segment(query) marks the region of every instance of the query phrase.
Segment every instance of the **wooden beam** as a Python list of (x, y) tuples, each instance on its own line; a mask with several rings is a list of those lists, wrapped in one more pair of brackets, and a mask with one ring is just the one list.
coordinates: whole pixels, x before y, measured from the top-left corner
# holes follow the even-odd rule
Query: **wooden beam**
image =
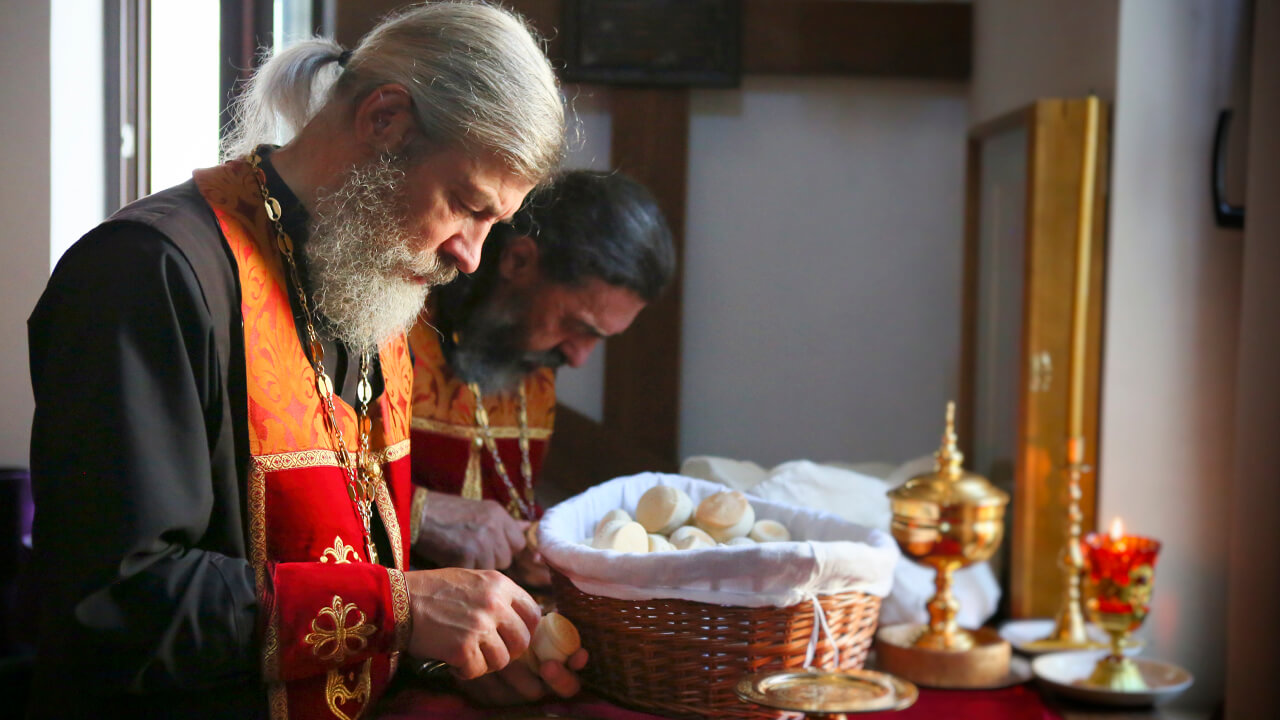
[(743, 0), (742, 71), (746, 74), (863, 75), (958, 80), (968, 79), (971, 69), (972, 7), (967, 3), (844, 2), (839, 0)]
[[(966, 80), (971, 73), (972, 8), (969, 3), (937, 2), (916, 3), (827, 0), (742, 0), (742, 70), (744, 74), (866, 75), (951, 80)], [(404, 0), (337, 0), (335, 37), (345, 47), (351, 47), (384, 15), (407, 4)], [(560, 29), (563, 0), (508, 0), (502, 4), (524, 15), (541, 36), (548, 40), (548, 54), (555, 63), (562, 59)]]
[[(335, 16), (335, 39), (346, 48), (353, 48), (362, 36), (375, 26), (378, 20), (394, 11), (411, 4), (405, 0), (337, 0)], [(561, 12), (561, 0), (509, 0), (501, 4), (525, 17), (529, 23), (548, 43), (547, 53), (554, 62), (561, 57), (559, 31)]]
[(659, 300), (644, 310), (628, 331), (607, 341), (604, 398), (604, 427), (662, 458), (675, 462), (678, 456), (680, 342), (682, 319), (682, 279), (687, 170), (689, 115), (689, 90), (682, 88), (611, 89), (612, 129), (612, 165), (651, 189), (671, 228), (678, 266), (672, 284)]

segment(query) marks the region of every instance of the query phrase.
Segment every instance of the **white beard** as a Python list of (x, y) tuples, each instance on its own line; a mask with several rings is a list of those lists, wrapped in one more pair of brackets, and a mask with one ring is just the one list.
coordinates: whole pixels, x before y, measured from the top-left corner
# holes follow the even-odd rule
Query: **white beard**
[[(352, 169), (341, 187), (318, 197), (308, 240), (303, 246), (317, 319), (328, 332), (358, 353), (375, 352), (382, 343), (410, 328), (422, 310), (430, 287), (448, 282), (458, 273), (456, 267), (438, 254), (420, 255), (411, 251), (413, 236), (409, 233), (403, 183), (405, 177), (404, 160), (385, 158)], [(430, 278), (424, 285), (409, 279), (413, 275)]]

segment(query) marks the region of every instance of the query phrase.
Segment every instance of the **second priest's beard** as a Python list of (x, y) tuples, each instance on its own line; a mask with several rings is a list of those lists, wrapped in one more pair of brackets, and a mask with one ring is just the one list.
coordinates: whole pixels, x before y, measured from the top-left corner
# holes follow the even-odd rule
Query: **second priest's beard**
[(507, 304), (490, 302), (474, 311), (459, 327), (459, 344), (453, 351), (450, 363), (456, 374), (467, 382), (476, 382), (483, 393), (506, 391), (515, 388), (525, 375), (542, 367), (557, 368), (565, 363), (565, 356), (557, 349), (542, 351), (525, 351), (523, 346), (529, 333), (527, 323), (527, 297), (512, 298)]
[[(308, 240), (303, 247), (316, 310), (325, 329), (356, 352), (375, 351), (382, 342), (410, 328), (421, 311), (430, 287), (450, 281), (458, 270), (436, 253), (414, 254), (404, 198), (405, 161), (399, 159), (386, 157), (351, 170), (341, 187), (318, 198)], [(425, 284), (412, 280), (413, 275), (429, 278)]]

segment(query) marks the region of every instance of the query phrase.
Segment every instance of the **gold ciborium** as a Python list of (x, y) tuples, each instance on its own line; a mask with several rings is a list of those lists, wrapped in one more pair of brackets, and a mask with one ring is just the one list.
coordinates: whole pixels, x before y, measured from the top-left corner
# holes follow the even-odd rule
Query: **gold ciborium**
[(1086, 684), (1122, 691), (1142, 691), (1148, 688), (1137, 666), (1123, 651), (1129, 635), (1141, 626), (1148, 614), (1153, 584), (1155, 566), (1161, 543), (1149, 538), (1124, 534), (1118, 517), (1108, 533), (1090, 533), (1082, 542), (1088, 572), (1086, 586), (1086, 607), (1091, 620), (1109, 634), (1111, 653), (1099, 660)]
[(926, 626), (890, 626), (878, 633), (880, 662), (888, 670), (920, 684), (937, 687), (977, 687), (988, 685), (1008, 675), (1011, 647), (990, 630), (970, 631), (959, 627), (955, 620), (959, 605), (951, 588), (954, 570), (988, 559), (999, 546), (1004, 532), (1004, 511), (1010, 497), (987, 480), (962, 468), (963, 454), (957, 449), (954, 422), (954, 403), (947, 404), (946, 427), (933, 472), (917, 476), (888, 493), (893, 515), (891, 533), (906, 556), (936, 570), (936, 595), (926, 604), (930, 619)]

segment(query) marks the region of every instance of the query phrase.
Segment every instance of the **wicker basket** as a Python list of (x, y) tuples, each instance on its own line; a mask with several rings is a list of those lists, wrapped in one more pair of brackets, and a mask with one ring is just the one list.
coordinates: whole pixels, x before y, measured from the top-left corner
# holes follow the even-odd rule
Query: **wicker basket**
[[(812, 602), (803, 602), (786, 608), (722, 606), (675, 599), (623, 600), (581, 593), (564, 575), (553, 571), (553, 588), (558, 610), (576, 625), (591, 659), (580, 675), (592, 691), (620, 704), (677, 718), (728, 718), (754, 720), (780, 717), (780, 712), (740, 701), (733, 691), (738, 681), (746, 674), (774, 669), (798, 668), (803, 665), (815, 622)], [(831, 634), (839, 646), (841, 669), (861, 668), (872, 643), (880, 604), (878, 597), (857, 591), (819, 597)], [(828, 667), (834, 659), (830, 643), (823, 638), (813, 661), (816, 666)]]

